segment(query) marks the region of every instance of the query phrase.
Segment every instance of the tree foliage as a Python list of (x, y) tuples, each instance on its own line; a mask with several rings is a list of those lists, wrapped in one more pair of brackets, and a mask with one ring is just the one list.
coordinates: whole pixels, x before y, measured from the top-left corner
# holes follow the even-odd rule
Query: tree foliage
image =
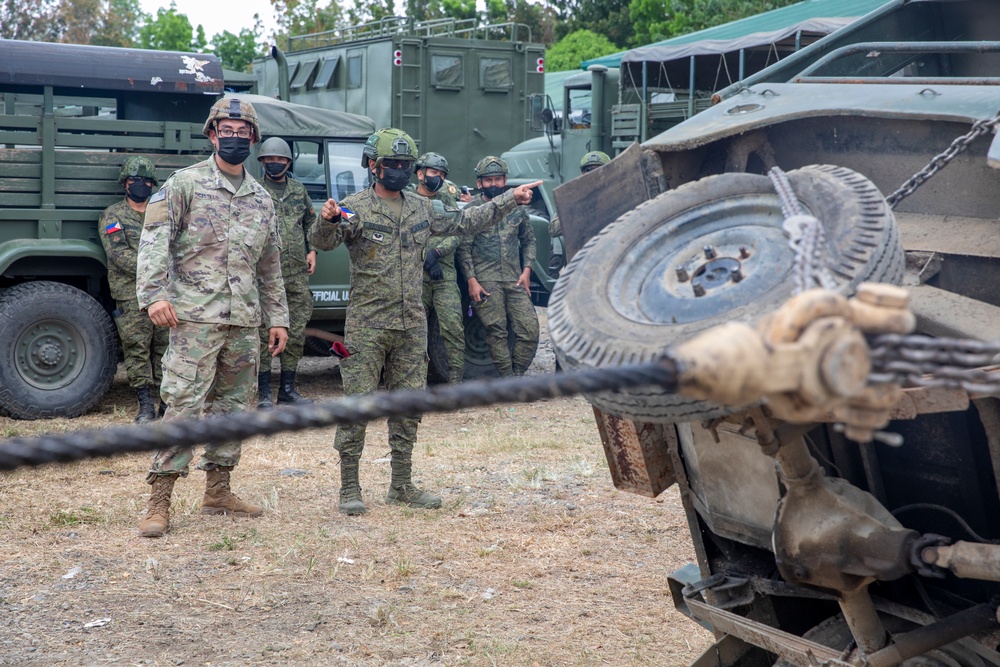
[(605, 37), (589, 30), (584, 29), (572, 33), (555, 43), (546, 53), (546, 70), (551, 72), (578, 69), (582, 61), (610, 54), (619, 50), (617, 46)]
[(59, 11), (59, 3), (55, 0), (0, 0), (0, 38), (40, 41), (57, 41), (59, 34), (59, 23), (57, 19)]
[(633, 23), (634, 33), (629, 46), (639, 46), (723, 24), (791, 4), (800, 0), (743, 0), (734, 3), (729, 0), (630, 0), (629, 13)]
[(198, 24), (197, 29), (193, 28), (187, 16), (183, 14), (178, 13), (176, 3), (172, 2), (169, 9), (159, 8), (155, 19), (147, 22), (139, 29), (139, 47), (146, 49), (163, 50), (189, 52), (199, 52), (204, 51), (207, 44), (203, 27)]
[(260, 44), (263, 27), (258, 15), (255, 15), (255, 25), (253, 30), (243, 28), (237, 35), (227, 31), (214, 35), (211, 42), (213, 52), (221, 61), (224, 68), (240, 71), (251, 71), (253, 58), (264, 49)]

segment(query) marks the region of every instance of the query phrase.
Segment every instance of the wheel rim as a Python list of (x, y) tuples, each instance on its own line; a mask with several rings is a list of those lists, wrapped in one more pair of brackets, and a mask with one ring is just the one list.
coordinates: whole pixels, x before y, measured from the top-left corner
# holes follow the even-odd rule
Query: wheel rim
[(28, 384), (36, 388), (48, 390), (60, 389), (69, 385), (79, 376), (85, 367), (86, 357), (86, 347), (81, 333), (69, 323), (59, 320), (48, 319), (35, 322), (17, 337), (14, 347), (16, 367), (19, 376)]
[(671, 219), (668, 224), (659, 224), (624, 250), (609, 278), (608, 297), (620, 314), (634, 321), (655, 324), (683, 324), (707, 319), (753, 302), (762, 295), (786, 283), (794, 256), (782, 229), (783, 218), (777, 197), (771, 194), (748, 194), (695, 206)]

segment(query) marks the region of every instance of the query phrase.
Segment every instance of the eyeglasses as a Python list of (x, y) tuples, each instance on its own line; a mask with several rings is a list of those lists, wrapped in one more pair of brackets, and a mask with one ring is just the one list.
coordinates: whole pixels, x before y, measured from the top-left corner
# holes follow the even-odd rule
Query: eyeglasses
[(235, 136), (244, 139), (249, 139), (252, 135), (251, 129), (247, 128), (242, 128), (235, 130), (229, 127), (221, 127), (216, 130), (219, 137), (222, 138), (231, 138)]
[(599, 165), (589, 165), (581, 169), (581, 173), (588, 173), (595, 170), (595, 169), (599, 168)]

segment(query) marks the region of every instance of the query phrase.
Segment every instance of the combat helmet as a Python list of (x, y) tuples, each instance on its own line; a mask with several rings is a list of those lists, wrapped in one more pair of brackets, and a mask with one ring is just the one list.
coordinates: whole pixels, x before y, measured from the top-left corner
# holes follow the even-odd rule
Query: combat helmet
[(584, 155), (580, 162), (580, 169), (582, 173), (609, 163), (611, 159), (607, 154), (601, 151), (591, 151)]
[(138, 155), (133, 155), (125, 159), (119, 171), (118, 182), (123, 183), (129, 177), (139, 177), (152, 179), (154, 186), (158, 184), (154, 166), (150, 159), (144, 156)]
[(487, 156), (480, 160), (475, 169), (475, 175), (477, 179), (488, 176), (497, 176), (501, 175), (506, 176), (508, 173), (508, 168), (506, 162), (501, 158), (494, 156)]
[(229, 119), (247, 121), (253, 129), (254, 140), (259, 140), (261, 135), (256, 111), (250, 102), (238, 97), (223, 97), (213, 104), (203, 128), (203, 133), (206, 137), (219, 120)]
[(258, 152), (258, 161), (265, 157), (283, 157), (291, 160), (293, 159), (290, 147), (281, 137), (271, 137), (262, 143)]
[(415, 170), (426, 169), (437, 169), (447, 176), (449, 168), (446, 158), (438, 153), (428, 152), (420, 156), (415, 163)]
[(404, 131), (394, 128), (382, 128), (369, 137), (363, 150), (363, 166), (367, 167), (367, 159), (374, 159), (377, 166), (381, 166), (383, 159), (395, 159), (409, 161), (414, 161), (417, 156), (416, 145), (412, 138)]

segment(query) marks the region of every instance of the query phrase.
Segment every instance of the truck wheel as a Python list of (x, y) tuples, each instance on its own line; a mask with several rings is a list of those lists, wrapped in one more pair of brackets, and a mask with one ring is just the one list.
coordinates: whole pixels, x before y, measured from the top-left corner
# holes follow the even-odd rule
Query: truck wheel
[[(964, 643), (972, 639), (951, 643), (903, 663), (904, 667), (982, 667), (987, 662)], [(836, 650), (845, 650), (854, 640), (843, 616), (839, 614), (828, 619), (806, 632), (803, 637), (811, 641)], [(879, 611), (879, 616), (886, 630), (894, 636), (918, 628), (919, 624)], [(796, 667), (791, 663), (780, 658), (772, 667)]]
[(109, 387), (117, 367), (116, 333), (113, 321), (101, 305), (83, 291), (61, 283), (40, 281), (13, 286), (0, 296), (0, 340), (6, 341), (0, 354), (0, 407), (13, 418), (32, 419), (59, 417), (76, 417), (86, 412), (101, 400)]
[(428, 361), (427, 384), (447, 384), (450, 378), (448, 361), (444, 341), (440, 331), (438, 318), (435, 310), (429, 310), (427, 317), (427, 347)]
[[(783, 217), (777, 196), (767, 176), (734, 173), (708, 177), (662, 194), (628, 212), (591, 239), (564, 270), (554, 290), (549, 312), (550, 332), (558, 360), (564, 368), (599, 367), (641, 363), (656, 359), (669, 345), (687, 340), (699, 332), (729, 321), (753, 322), (783, 303), (792, 294), (791, 272), (793, 253), (782, 230)], [(851, 294), (862, 281), (902, 282), (904, 257), (895, 220), (881, 193), (866, 177), (846, 168), (821, 165), (806, 167), (787, 173), (802, 205), (823, 223), (827, 245), (827, 266), (844, 294)], [(596, 407), (617, 415), (647, 421), (670, 422), (698, 420), (730, 414), (737, 409), (669, 394), (655, 387), (587, 397)]]

